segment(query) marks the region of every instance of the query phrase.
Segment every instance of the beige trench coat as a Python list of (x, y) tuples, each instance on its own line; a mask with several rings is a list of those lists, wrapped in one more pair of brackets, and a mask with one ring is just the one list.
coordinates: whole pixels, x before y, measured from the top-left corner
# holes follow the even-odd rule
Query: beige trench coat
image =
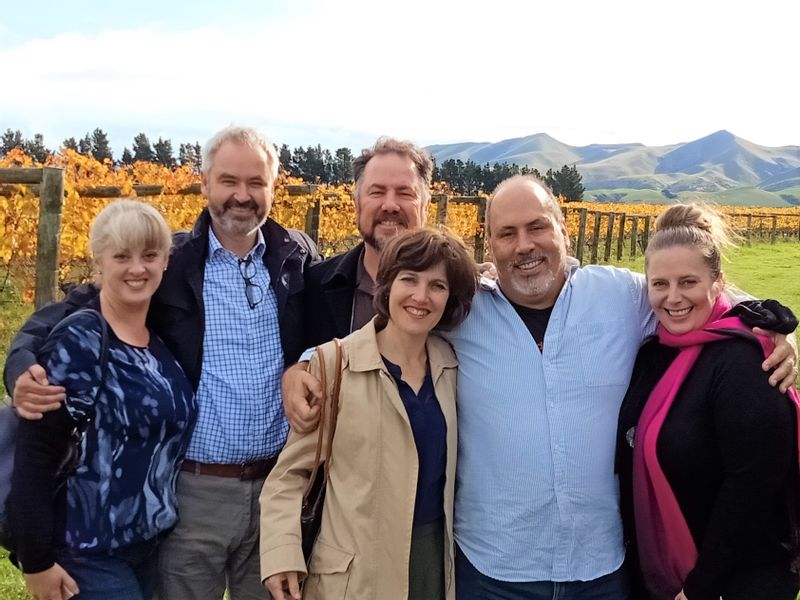
[[(261, 494), (261, 527), (260, 550), (262, 580), (279, 572), (297, 571), (307, 576), (302, 597), (307, 600), (371, 599), (404, 600), (408, 597), (409, 559), (418, 470), (417, 452), (407, 413), (393, 379), (386, 369), (377, 347), (373, 321), (343, 340), (343, 372), (339, 414), (332, 452), (333, 459), (319, 536), (306, 570), (301, 547), (300, 518), (301, 498), (312, 469), (318, 433), (299, 434), (292, 431), (275, 467), (267, 479)], [(449, 344), (433, 334), (426, 344), (433, 383), (447, 426), (447, 457), (444, 508), (446, 527), (444, 566), (447, 599), (455, 598), (452, 526), (457, 437), (455, 400), (457, 363)], [(328, 369), (328, 384), (332, 388), (335, 353), (333, 342), (322, 346)], [(319, 374), (320, 365), (315, 355), (309, 367), (312, 373)]]

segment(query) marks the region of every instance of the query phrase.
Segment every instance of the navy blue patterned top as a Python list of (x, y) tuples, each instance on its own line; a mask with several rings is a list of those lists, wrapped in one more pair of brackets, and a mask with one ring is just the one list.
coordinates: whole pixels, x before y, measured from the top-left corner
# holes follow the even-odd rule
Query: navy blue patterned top
[[(54, 559), (53, 547), (63, 543), (73, 549), (86, 552), (105, 551), (147, 540), (172, 527), (177, 520), (175, 486), (179, 463), (186, 451), (197, 411), (192, 388), (176, 361), (159, 339), (151, 332), (149, 347), (139, 348), (120, 341), (109, 328), (108, 370), (95, 406), (94, 400), (100, 381), (100, 327), (95, 316), (88, 312), (53, 332), (39, 355), (51, 383), (67, 388), (66, 406), (38, 421), (21, 421), (18, 436), (14, 476), (10, 500), (19, 561), (25, 572), (36, 572), (50, 567)], [(84, 438), (81, 464), (66, 485), (66, 509), (62, 515), (63, 493), (57, 498), (55, 510), (45, 501), (53, 495), (55, 469), (73, 425), (86, 417), (92, 417)]]

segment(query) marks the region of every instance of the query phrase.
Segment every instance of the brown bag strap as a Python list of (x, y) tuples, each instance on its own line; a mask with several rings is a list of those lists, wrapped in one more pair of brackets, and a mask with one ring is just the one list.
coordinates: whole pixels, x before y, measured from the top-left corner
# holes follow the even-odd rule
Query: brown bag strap
[[(323, 399), (320, 412), (320, 418), (318, 428), (318, 435), (313, 468), (303, 496), (304, 503), (310, 493), (321, 463), (320, 461), (324, 435), (328, 387), (327, 382), (327, 367), (322, 349), (319, 345), (316, 350), (320, 366), (320, 384), (323, 391)], [(339, 339), (334, 339), (336, 350), (334, 384), (330, 399), (331, 411), (328, 440), (328, 465), (325, 471), (325, 484), (329, 478), (332, 445), (338, 416), (342, 369), (342, 347)]]
[(340, 404), (340, 394), (342, 374), (342, 348), (340, 340), (335, 338), (334, 342), (336, 350), (335, 361), (335, 371), (334, 382), (331, 397), (331, 410), (328, 441), (328, 447), (327, 463), (325, 475), (327, 484), (330, 474), (333, 457), (332, 454), (332, 446), (338, 420), (338, 416)]

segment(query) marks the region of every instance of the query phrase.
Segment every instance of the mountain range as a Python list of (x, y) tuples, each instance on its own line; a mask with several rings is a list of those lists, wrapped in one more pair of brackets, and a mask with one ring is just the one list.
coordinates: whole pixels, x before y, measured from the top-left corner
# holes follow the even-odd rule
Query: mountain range
[(439, 164), (449, 159), (470, 160), (478, 164), (508, 163), (534, 167), (541, 172), (560, 169), (564, 165), (575, 165), (583, 179), (586, 200), (632, 202), (668, 203), (677, 200), (701, 200), (724, 204), (783, 207), (800, 205), (800, 146), (767, 147), (759, 145), (722, 130), (690, 142), (661, 146), (648, 146), (638, 143), (573, 146), (563, 143), (544, 133), (492, 143), (461, 143), (430, 146), (426, 148)]

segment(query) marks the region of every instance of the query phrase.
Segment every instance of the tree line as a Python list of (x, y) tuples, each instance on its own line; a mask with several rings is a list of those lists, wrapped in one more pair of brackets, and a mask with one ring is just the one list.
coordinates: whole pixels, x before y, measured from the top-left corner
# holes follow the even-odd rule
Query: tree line
[[(580, 174), (575, 166), (564, 165), (560, 170), (549, 169), (543, 175), (535, 168), (515, 164), (499, 163), (479, 165), (470, 160), (449, 159), (438, 165), (434, 162), (433, 181), (446, 183), (453, 192), (464, 195), (488, 194), (504, 179), (517, 174), (532, 174), (543, 180), (554, 192), (569, 201), (581, 201), (585, 191)], [(199, 142), (179, 144), (176, 158), (172, 141), (161, 137), (153, 144), (145, 133), (136, 134), (130, 149), (126, 146), (118, 160), (114, 159), (107, 133), (97, 127), (94, 131), (77, 140), (73, 136), (64, 140), (60, 146), (101, 161), (108, 160), (117, 165), (128, 165), (138, 161), (154, 162), (171, 168), (177, 165), (188, 165), (199, 173), (201, 164), (201, 146)], [(333, 153), (319, 145), (290, 149), (286, 143), (276, 148), (281, 166), (290, 176), (301, 178), (306, 182), (338, 185), (352, 181), (353, 152), (347, 147), (337, 148)], [(9, 127), (0, 137), (0, 157), (15, 148), (21, 148), (38, 162), (43, 162), (52, 151), (45, 146), (42, 134), (36, 133), (32, 139), (25, 139), (19, 130), (13, 132)]]
[(533, 175), (544, 181), (557, 196), (561, 196), (567, 201), (581, 201), (585, 190), (582, 184), (582, 177), (575, 166), (564, 165), (560, 170), (548, 169), (543, 175), (535, 168), (524, 165), (497, 163), (480, 165), (470, 160), (448, 159), (434, 169), (434, 181), (443, 181), (456, 193), (467, 195), (475, 195), (479, 193), (491, 193), (499, 183), (513, 175)]
[[(453, 192), (464, 195), (476, 195), (480, 193), (491, 193), (500, 182), (513, 175), (522, 174), (531, 174), (543, 180), (554, 192), (569, 201), (581, 201), (585, 190), (582, 184), (582, 177), (575, 166), (564, 165), (560, 170), (549, 169), (543, 175), (536, 168), (505, 163), (479, 165), (470, 160), (465, 162), (459, 159), (449, 159), (439, 165), (434, 161), (433, 181), (446, 183)], [(339, 148), (333, 153), (319, 145), (291, 149), (284, 143), (278, 151), (280, 164), (290, 175), (301, 178), (307, 182), (338, 184), (352, 181), (352, 168), (353, 154), (349, 148)]]
[[(107, 133), (98, 127), (81, 138), (69, 137), (62, 141), (60, 148), (67, 148), (86, 156), (90, 156), (101, 162), (108, 160), (117, 165), (128, 165), (138, 161), (146, 161), (172, 168), (178, 165), (189, 165), (199, 174), (201, 162), (201, 146), (199, 142), (179, 144), (177, 157), (171, 140), (160, 137), (153, 144), (145, 133), (135, 135), (130, 150), (126, 145), (119, 159), (114, 158)], [(42, 134), (37, 133), (31, 138), (24, 138), (21, 131), (8, 128), (0, 136), (0, 156), (4, 156), (13, 149), (19, 148), (38, 162), (44, 162), (54, 151), (46, 146)]]

